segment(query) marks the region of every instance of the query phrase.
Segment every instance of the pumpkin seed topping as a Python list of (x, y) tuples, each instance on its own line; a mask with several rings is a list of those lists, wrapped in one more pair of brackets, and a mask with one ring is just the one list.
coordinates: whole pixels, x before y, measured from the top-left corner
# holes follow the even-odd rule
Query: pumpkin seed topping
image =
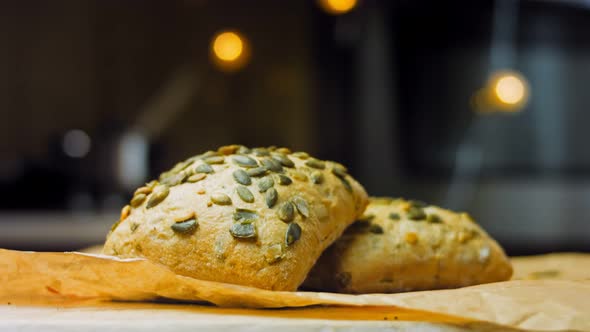
[(157, 180), (153, 180), (149, 182), (144, 186), (147, 187), (153, 190), (153, 188), (157, 186), (159, 184)]
[(293, 171), (291, 174), (291, 176), (295, 179), (299, 181), (307, 181), (308, 177), (304, 173), (296, 171)]
[(411, 200), (407, 202), (411, 204), (411, 205), (416, 207), (419, 208), (424, 208), (428, 206), (428, 204), (422, 201), (416, 200)]
[(141, 194), (148, 195), (152, 192), (153, 188), (146, 186), (138, 188), (134, 193), (134, 196), (137, 195)]
[(310, 157), (308, 153), (299, 151), (301, 152), (295, 152), (291, 155), (293, 156), (303, 160), (308, 159)]
[(124, 220), (125, 219), (128, 217), (131, 211), (131, 207), (128, 205), (126, 205), (122, 208), (120, 216), (120, 221)]
[(234, 221), (238, 221), (244, 223), (249, 223), (253, 222), (258, 219), (258, 215), (255, 211), (247, 209), (237, 208), (233, 215), (233, 217)]
[(272, 172), (282, 172), (283, 170), (283, 168), (281, 164), (277, 161), (271, 158), (266, 158), (261, 160), (262, 165)]
[(145, 200), (147, 196), (145, 194), (141, 193), (136, 195), (135, 195), (130, 202), (130, 205), (135, 208), (136, 208), (142, 204)]
[(371, 224), (368, 230), (369, 230), (369, 232), (376, 234), (383, 234), (384, 232), (381, 226), (376, 224)]
[(204, 160), (203, 161), (208, 164), (223, 164), (225, 161), (224, 157), (220, 156), (212, 156), (210, 157), (204, 158)]
[(281, 163), (281, 165), (287, 167), (291, 168), (295, 167), (295, 165), (293, 161), (289, 159), (286, 155), (278, 153), (277, 153), (273, 155), (273, 159), (274, 159)]
[(338, 177), (338, 178), (342, 183), (345, 188), (348, 192), (352, 192), (353, 191), (352, 187), (350, 183), (346, 178), (342, 177)]
[(272, 264), (277, 262), (283, 259), (284, 255), (283, 248), (281, 244), (273, 244), (266, 248), (265, 253), (265, 258), (267, 262), (267, 263)]
[(347, 171), (345, 167), (339, 164), (334, 164), (333, 168), (332, 169), (332, 173), (339, 177), (343, 178), (347, 175)]
[(232, 174), (234, 178), (236, 181), (237, 182), (243, 185), (250, 185), (252, 182), (250, 177), (247, 173), (247, 172), (241, 169), (236, 169)]
[(265, 201), (268, 208), (272, 208), (276, 203), (278, 199), (278, 193), (276, 189), (275, 188), (271, 188), (267, 190), (265, 194)]
[(313, 172), (312, 172), (310, 176), (311, 176), (312, 182), (315, 184), (320, 184), (324, 182), (324, 178), (323, 174), (319, 171), (315, 171)]
[(260, 157), (263, 156), (270, 156), (270, 152), (267, 149), (263, 148), (254, 148), (252, 151), (254, 154), (255, 155)]
[(246, 168), (251, 168), (259, 166), (255, 159), (245, 155), (235, 155), (232, 159), (234, 163), (238, 165), (239, 166)]
[(254, 197), (251, 191), (247, 188), (243, 186), (238, 186), (236, 189), (238, 196), (245, 202), (250, 203), (254, 202)]
[(223, 146), (218, 148), (218, 152), (223, 155), (230, 155), (235, 153), (240, 146), (238, 145), (226, 145), (228, 146)]
[(252, 151), (250, 149), (245, 146), (241, 145), (240, 145), (237, 150), (236, 152), (239, 154), (248, 154)]
[(427, 217), (427, 221), (431, 223), (441, 223), (443, 222), (442, 218), (439, 215), (435, 214), (428, 214)]
[(161, 202), (167, 197), (169, 193), (169, 189), (168, 186), (164, 185), (158, 185), (153, 191), (147, 203), (146, 208), (151, 208), (157, 205)]
[(207, 174), (203, 173), (199, 173), (191, 175), (187, 178), (187, 182), (194, 183), (202, 180), (206, 178)]
[(195, 218), (184, 221), (175, 223), (176, 224), (171, 225), (171, 228), (174, 232), (182, 234), (189, 234), (193, 233), (196, 229), (198, 224), (197, 223)]
[(254, 224), (252, 223), (243, 223), (239, 222), (233, 224), (230, 229), (230, 232), (233, 237), (240, 239), (248, 239), (255, 238), (257, 235), (256, 228)]
[(285, 242), (287, 246), (288, 246), (300, 239), (301, 235), (301, 227), (296, 223), (290, 223), (287, 229), (285, 236)]
[(277, 213), (278, 218), (283, 221), (286, 222), (291, 222), (294, 218), (295, 216), (293, 204), (291, 202), (287, 201), (288, 202), (283, 202), (279, 207)]
[(401, 218), (399, 214), (400, 213), (391, 213), (387, 216), (391, 219), (394, 220), (400, 220)]
[(259, 192), (264, 192), (273, 187), (274, 185), (274, 181), (272, 177), (270, 176), (265, 176), (258, 181), (258, 184)]
[(284, 175), (280, 174), (278, 176), (278, 183), (281, 185), (290, 185), (292, 182), (292, 180), (288, 177)]
[(162, 179), (161, 184), (169, 186), (175, 186), (184, 182), (184, 181), (188, 176), (188, 172), (181, 171), (181, 172), (167, 176), (166, 177)]
[(266, 175), (267, 169), (264, 167), (258, 167), (254, 168), (251, 168), (246, 171), (249, 176), (256, 177), (263, 176), (265, 173)]
[(303, 217), (308, 218), (310, 214), (309, 210), (309, 206), (307, 202), (302, 198), (297, 196), (292, 199), (292, 201), (299, 212)]
[(291, 150), (290, 149), (285, 147), (281, 147), (281, 148), (276, 149), (276, 152), (287, 155), (287, 154), (291, 154)]
[(212, 167), (208, 164), (206, 163), (205, 163), (198, 165), (195, 169), (195, 173), (213, 173), (214, 171)]
[(408, 210), (406, 214), (407, 218), (413, 220), (417, 221), (426, 219), (426, 214), (422, 208), (411, 206)]
[(325, 169), (325, 162), (322, 161), (314, 158), (311, 158), (305, 162), (305, 166), (306, 164), (309, 168), (310, 167), (318, 169)]
[(233, 203), (232, 202), (231, 198), (227, 195), (223, 193), (213, 193), (211, 196), (211, 201), (216, 204), (219, 205), (230, 205)]

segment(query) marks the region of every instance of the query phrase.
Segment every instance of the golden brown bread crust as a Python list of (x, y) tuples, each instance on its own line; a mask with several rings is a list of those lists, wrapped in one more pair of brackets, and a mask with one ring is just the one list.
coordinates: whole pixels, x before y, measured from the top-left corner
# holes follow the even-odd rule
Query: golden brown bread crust
[(161, 175), (159, 183), (154, 181), (136, 191), (130, 207), (123, 208), (121, 221), (113, 226), (105, 244), (103, 253), (123, 257), (144, 257), (167, 266), (177, 273), (200, 279), (245, 285), (274, 290), (296, 290), (322, 252), (341, 235), (345, 228), (361, 215), (367, 204), (367, 196), (362, 186), (349, 176), (343, 166), (334, 162), (317, 160), (304, 153), (292, 153), (287, 149), (266, 148), (250, 149), (238, 145), (223, 147), (216, 151), (193, 157), (176, 165), (172, 170)]
[(312, 270), (303, 285), (307, 289), (353, 293), (381, 293), (458, 287), (507, 280), (512, 275), (512, 268), (508, 259), (500, 246), (491, 238), (465, 213), (457, 213), (419, 202), (385, 198), (371, 198), (364, 216), (347, 229), (341, 238), (325, 251)]

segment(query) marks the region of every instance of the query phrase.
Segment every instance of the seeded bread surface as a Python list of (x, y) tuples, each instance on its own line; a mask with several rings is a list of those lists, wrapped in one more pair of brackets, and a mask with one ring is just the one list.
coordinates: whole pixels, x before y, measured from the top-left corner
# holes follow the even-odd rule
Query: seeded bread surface
[(103, 253), (123, 257), (143, 257), (162, 264), (179, 274), (200, 279), (251, 286), (265, 289), (294, 291), (303, 281), (320, 254), (342, 234), (346, 227), (362, 215), (368, 201), (365, 190), (348, 174), (345, 167), (335, 162), (318, 160), (303, 152), (292, 153), (286, 148), (249, 148), (235, 145), (222, 147), (179, 163), (171, 170), (162, 174), (159, 179), (137, 190), (129, 205), (123, 208), (120, 221), (115, 224), (107, 237)]
[(343, 235), (331, 247), (326, 250), (313, 268), (303, 286), (307, 289), (351, 293), (383, 293), (459, 287), (508, 280), (512, 273), (512, 267), (502, 248), (480, 227), (465, 213), (457, 213), (420, 202), (385, 198), (371, 198), (364, 216), (348, 228)]

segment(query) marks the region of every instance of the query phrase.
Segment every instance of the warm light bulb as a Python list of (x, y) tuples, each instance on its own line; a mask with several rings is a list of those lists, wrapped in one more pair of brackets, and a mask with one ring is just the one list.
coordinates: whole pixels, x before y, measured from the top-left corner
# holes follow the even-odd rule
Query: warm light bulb
[(237, 60), (241, 56), (243, 52), (244, 44), (241, 37), (237, 34), (233, 32), (222, 32), (215, 37), (213, 43), (213, 51), (216, 57), (221, 60), (231, 62)]
[(504, 103), (513, 105), (522, 102), (525, 96), (526, 92), (526, 88), (524, 83), (519, 77), (512, 75), (508, 74), (499, 78), (496, 82), (494, 87), (494, 91), (497, 97), (500, 101)]
[(324, 10), (330, 14), (338, 15), (346, 13), (352, 10), (357, 4), (357, 0), (319, 0), (319, 4)]

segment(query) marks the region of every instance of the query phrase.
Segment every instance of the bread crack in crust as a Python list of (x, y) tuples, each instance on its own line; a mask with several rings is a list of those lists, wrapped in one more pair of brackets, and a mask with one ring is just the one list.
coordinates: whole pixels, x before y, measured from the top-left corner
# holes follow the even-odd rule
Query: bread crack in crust
[(325, 251), (312, 270), (304, 284), (305, 289), (351, 293), (383, 293), (459, 287), (506, 280), (510, 278), (512, 271), (510, 263), (501, 247), (465, 213), (457, 213), (421, 202), (386, 198), (371, 198), (365, 214), (348, 228), (340, 239)]
[(123, 257), (143, 257), (162, 264), (179, 274), (200, 279), (251, 286), (265, 289), (294, 291), (303, 281), (320, 254), (341, 235), (350, 224), (361, 216), (368, 202), (367, 194), (360, 184), (351, 177), (344, 166), (335, 162), (319, 160), (304, 152), (292, 152), (286, 148), (248, 148), (238, 145), (229, 145), (179, 162), (170, 170), (161, 174), (159, 178), (136, 190), (129, 204), (123, 208), (120, 220), (114, 224), (108, 236), (103, 250), (105, 254)]

